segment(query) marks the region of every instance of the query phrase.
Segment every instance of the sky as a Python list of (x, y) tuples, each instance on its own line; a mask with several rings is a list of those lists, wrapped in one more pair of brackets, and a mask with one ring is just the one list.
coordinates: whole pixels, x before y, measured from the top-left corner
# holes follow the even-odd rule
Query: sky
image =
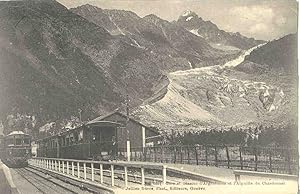
[(253, 37), (257, 39), (270, 40), (276, 39), (290, 33), (293, 33), (297, 31), (297, 25), (298, 3), (294, 0), (56, 0), (69, 8), (75, 7), (86, 4), (90, 4), (105, 9), (116, 9), (129, 10), (135, 12), (141, 17), (150, 14), (154, 14), (166, 20), (170, 21), (177, 20), (178, 18), (184, 11), (189, 10), (196, 12), (201, 17), (205, 20), (209, 20), (218, 25), (219, 28), (230, 32), (238, 32), (249, 37)]

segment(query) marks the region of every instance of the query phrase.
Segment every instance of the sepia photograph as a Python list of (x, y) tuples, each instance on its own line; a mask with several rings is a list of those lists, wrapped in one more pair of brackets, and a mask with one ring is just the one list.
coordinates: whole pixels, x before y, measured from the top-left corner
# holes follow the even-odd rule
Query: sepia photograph
[(0, 0), (0, 194), (65, 194), (70, 193), (87, 194), (91, 193), (110, 194), (279, 194), (297, 194), (299, 190), (298, 97), (298, 1), (294, 0)]

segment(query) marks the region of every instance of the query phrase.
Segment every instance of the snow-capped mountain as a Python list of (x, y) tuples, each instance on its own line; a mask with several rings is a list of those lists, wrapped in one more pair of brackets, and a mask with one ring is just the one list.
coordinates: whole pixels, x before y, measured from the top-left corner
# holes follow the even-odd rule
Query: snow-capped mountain
[(217, 25), (216, 25), (210, 21), (205, 21), (194, 12), (189, 10), (187, 10), (180, 16), (176, 22), (178, 25), (183, 27), (189, 31), (202, 38), (208, 41), (213, 46), (217, 48), (232, 49), (241, 49), (246, 50), (264, 42), (260, 40), (256, 40), (252, 38), (248, 38), (242, 35), (238, 32), (234, 33), (230, 33), (223, 30), (219, 29)]
[[(0, 39), (0, 101), (0, 117), (5, 129), (16, 128), (23, 124), (35, 131), (42, 126), (41, 130), (69, 125), (70, 121), (78, 122), (79, 113), (83, 121), (123, 106), (127, 94), (129, 95), (131, 108), (138, 107), (133, 114), (138, 119), (162, 129), (172, 126), (179, 129), (198, 129), (205, 126), (225, 126), (261, 121), (270, 121), (270, 118), (285, 118), (290, 115), (284, 108), (290, 93), (281, 85), (263, 78), (261, 74), (245, 72), (243, 66), (248, 67), (245, 62), (239, 65), (244, 59), (261, 67), (274, 64), (259, 64), (264, 56), (252, 55), (256, 51), (246, 50), (263, 42), (223, 32), (221, 39), (214, 38), (219, 30), (212, 22), (205, 22), (203, 31), (195, 28), (191, 29), (180, 22), (169, 22), (151, 14), (142, 18), (133, 12), (120, 10), (107, 10), (88, 5), (69, 10), (55, 1), (39, 1), (13, 1), (1, 2)], [(186, 22), (201, 21), (193, 12), (189, 12), (180, 17)], [(271, 43), (261, 47), (266, 53)], [(288, 113), (283, 117), (281, 113)]]
[(129, 44), (138, 48), (157, 54), (164, 56), (169, 62), (162, 64), (167, 67), (163, 67), (161, 68), (176, 69), (183, 65), (187, 65), (190, 67), (198, 67), (222, 63), (232, 56), (233, 58), (239, 51), (225, 51), (214, 48), (210, 45), (202, 38), (196, 36), (180, 26), (162, 19), (152, 14), (142, 18), (130, 11), (118, 10), (114, 10), (102, 9), (88, 4), (71, 9), (71, 11), (85, 18), (91, 22), (107, 29), (110, 34), (115, 36), (119, 36)]
[[(213, 65), (234, 56), (238, 52), (226, 52), (214, 49), (202, 40), (182, 28), (183, 32), (188, 34), (189, 39), (198, 45), (194, 50), (185, 52), (173, 47), (157, 26), (139, 17), (135, 13), (113, 10), (108, 12), (101, 25), (81, 17), (55, 1), (1, 1), (0, 38), (0, 96), (1, 102), (0, 109), (2, 122), (7, 130), (18, 127), (17, 123), (8, 126), (7, 116), (11, 115), (16, 118), (19, 114), (25, 117), (35, 118), (36, 124), (34, 130), (48, 123), (56, 122), (57, 127), (74, 117), (79, 117), (79, 111), (83, 120), (91, 119), (95, 116), (122, 106), (127, 93), (131, 101), (131, 106), (137, 106), (156, 93), (156, 88), (167, 81), (165, 73), (192, 68), (190, 59), (194, 58), (204, 63), (209, 60)], [(118, 32), (118, 27), (127, 35)]]

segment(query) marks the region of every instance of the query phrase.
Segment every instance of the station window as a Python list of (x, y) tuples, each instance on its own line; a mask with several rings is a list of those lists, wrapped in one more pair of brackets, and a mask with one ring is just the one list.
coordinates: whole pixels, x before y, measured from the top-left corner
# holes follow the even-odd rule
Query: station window
[(13, 139), (8, 139), (7, 141), (7, 145), (13, 145), (14, 143)]
[(16, 139), (16, 145), (22, 145), (22, 140), (20, 139)]
[(66, 137), (66, 146), (70, 145), (69, 144), (69, 137)]
[(63, 136), (62, 141), (62, 146), (65, 146), (65, 138)]
[(70, 145), (74, 144), (74, 133), (70, 133), (69, 136)]
[(78, 133), (76, 132), (74, 132), (74, 143), (77, 143), (78, 141)]
[(29, 139), (24, 139), (24, 144), (29, 144)]
[(81, 142), (83, 141), (83, 130), (80, 130), (79, 134), (78, 135), (78, 141)]

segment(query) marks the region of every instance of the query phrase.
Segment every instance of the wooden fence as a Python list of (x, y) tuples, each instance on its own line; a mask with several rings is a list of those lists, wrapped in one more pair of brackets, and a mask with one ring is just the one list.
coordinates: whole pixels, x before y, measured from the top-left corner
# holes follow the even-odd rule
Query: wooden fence
[(165, 163), (175, 163), (197, 165), (201, 165), (223, 167), (235, 169), (280, 173), (289, 174), (298, 174), (298, 152), (297, 148), (267, 147), (228, 146), (226, 145), (222, 146), (210, 145), (200, 145), (198, 146), (163, 146), (139, 148), (131, 148), (131, 160), (136, 161), (162, 162)]

